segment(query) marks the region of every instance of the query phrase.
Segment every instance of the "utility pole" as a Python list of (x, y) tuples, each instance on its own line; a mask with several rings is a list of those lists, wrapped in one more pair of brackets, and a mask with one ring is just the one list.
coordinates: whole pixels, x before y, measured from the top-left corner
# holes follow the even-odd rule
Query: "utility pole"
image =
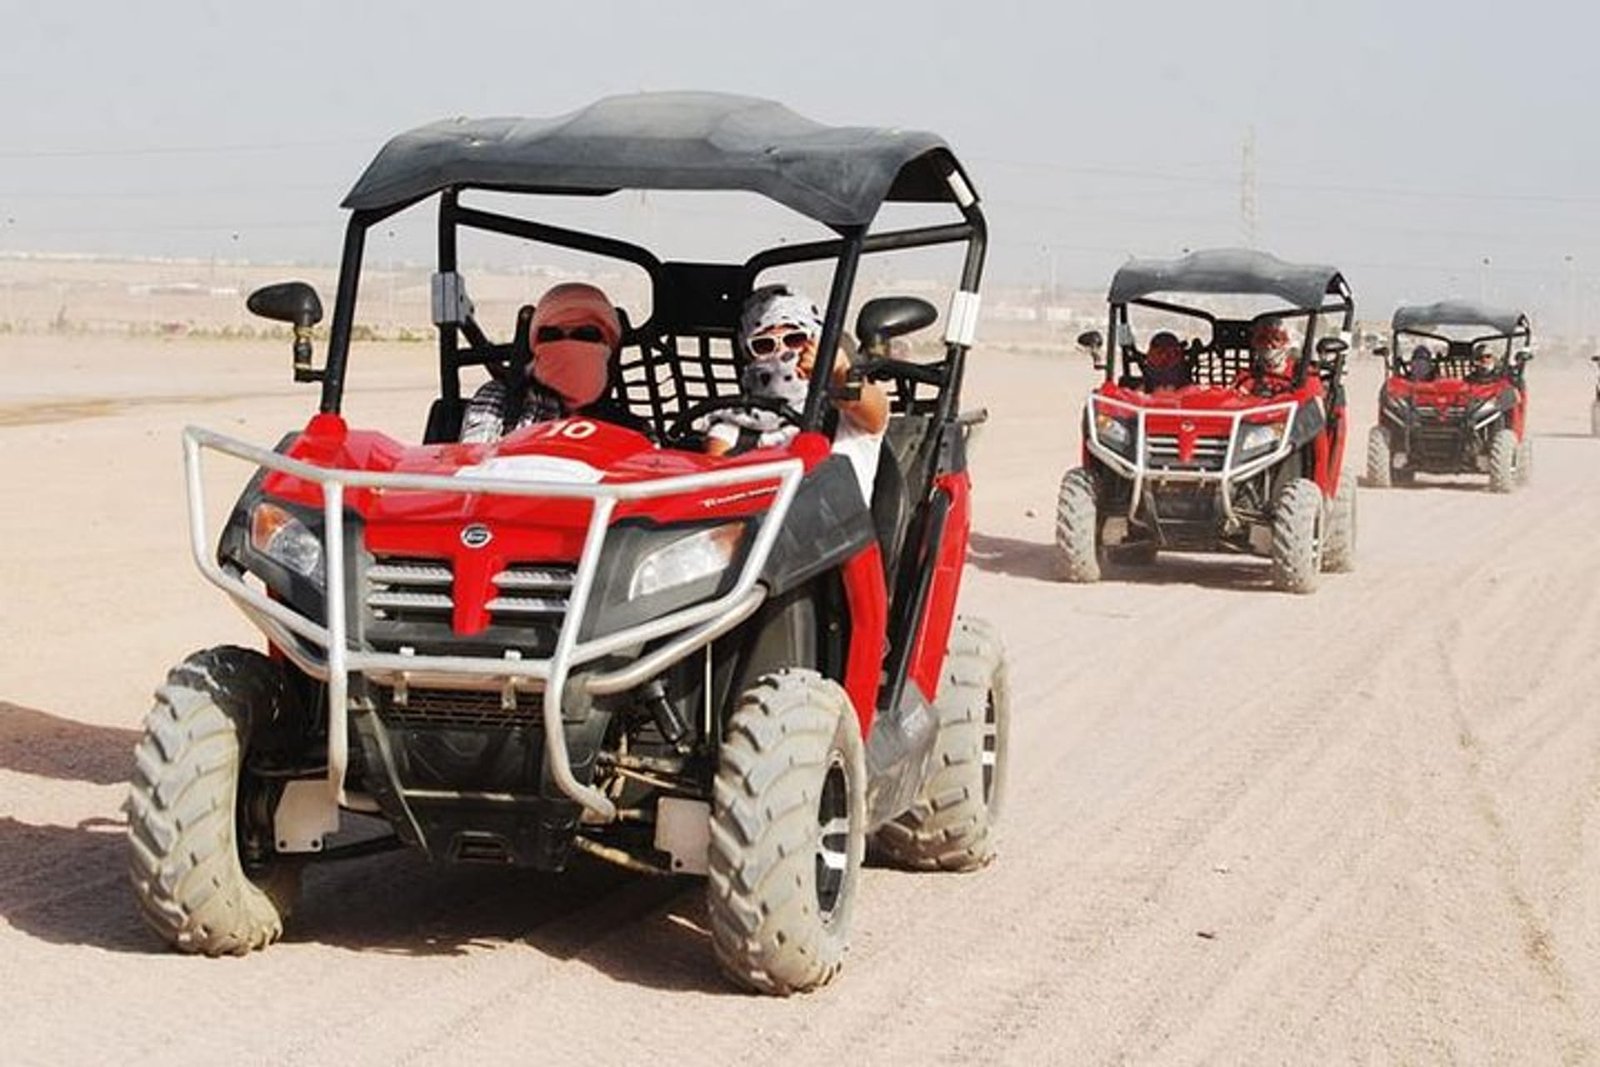
[(1580, 327), (1580, 317), (1578, 311), (1578, 291), (1576, 281), (1575, 259), (1571, 253), (1564, 256), (1567, 294), (1567, 328), (1575, 343), (1581, 334)]
[(1254, 124), (1247, 127), (1242, 147), (1240, 190), (1240, 222), (1241, 238), (1245, 247), (1254, 249), (1257, 244), (1256, 149)]

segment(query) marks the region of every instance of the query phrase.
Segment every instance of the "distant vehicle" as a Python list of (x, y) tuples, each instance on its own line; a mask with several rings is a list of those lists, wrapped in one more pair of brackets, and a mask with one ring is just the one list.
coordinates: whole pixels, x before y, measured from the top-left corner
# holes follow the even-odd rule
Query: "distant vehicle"
[(1412, 483), (1416, 474), (1487, 474), (1490, 490), (1506, 494), (1531, 477), (1533, 444), (1526, 430), (1528, 395), (1524, 368), (1533, 357), (1530, 321), (1522, 312), (1496, 309), (1463, 299), (1397, 308), (1391, 323), (1392, 345), (1376, 350), (1389, 361), (1389, 375), (1379, 393), (1379, 422), (1368, 431), (1366, 481), (1375, 488)]
[[(1600, 438), (1600, 378), (1597, 378), (1595, 397), (1591, 406), (1591, 434)], [(1592, 356), (1590, 360), (1596, 363), (1597, 373), (1600, 373), (1600, 356)]]
[[(1331, 267), (1291, 264), (1259, 251), (1202, 250), (1172, 261), (1133, 260), (1117, 271), (1110, 286), (1109, 342), (1096, 330), (1077, 338), (1106, 372), (1085, 408), (1081, 465), (1068, 470), (1059, 487), (1055, 552), (1061, 577), (1078, 583), (1099, 580), (1105, 562), (1149, 564), (1163, 551), (1230, 552), (1268, 557), (1275, 587), (1303, 594), (1315, 590), (1321, 572), (1352, 568), (1356, 532), (1354, 483), (1340, 476), (1346, 433), (1344, 365), (1354, 313), (1354, 301), (1342, 273)], [(1157, 389), (1129, 315), (1131, 308), (1159, 317), (1192, 335), (1184, 350), (1187, 385)], [(1251, 339), (1259, 326), (1275, 322), (1303, 330), (1303, 340), (1286, 376), (1273, 377), (1252, 359)], [(1169, 294), (1205, 294), (1219, 311), (1177, 302)], [(1239, 314), (1240, 303), (1271, 305), (1259, 313)]]
[[(351, 213), (324, 366), (314, 366), (310, 334), (323, 308), (309, 284), (288, 281), (251, 294), (251, 310), (294, 326), (295, 379), (321, 382), (320, 412), (270, 450), (190, 427), (184, 434), (192, 551), (200, 568), (266, 636), (266, 652), (225, 645), (193, 654), (170, 672), (146, 721), (129, 796), (130, 875), (146, 920), (177, 949), (211, 955), (248, 953), (278, 939), (306, 865), (409, 846), (438, 863), (561, 870), (580, 854), (648, 875), (705, 874), (709, 940), (726, 975), (751, 990), (784, 995), (830, 982), (843, 962), (868, 839), (891, 862), (923, 870), (971, 870), (990, 861), (1005, 762), (1008, 690), (995, 628), (956, 612), (970, 525), (969, 430), (981, 417), (960, 411), (965, 360), (974, 335), (987, 233), (978, 198), (950, 147), (931, 132), (819, 125), (769, 101), (709, 92), (614, 96), (557, 119), (450, 120), (398, 135), (384, 147), (345, 200)], [(509, 341), (492, 340), (468, 296), (457, 247), (491, 233), (637, 265), (652, 283), (649, 317), (624, 329), (607, 396), (622, 416), (514, 423), (495, 444), (456, 443), (463, 415), (462, 369), (480, 367), (525, 390), (532, 306), (521, 309)], [(385, 219), (419, 203), (437, 206), (438, 263), (432, 286), (441, 382), (420, 443), (348, 426), (340, 411), (368, 234)], [(605, 197), (622, 189), (753, 191), (830, 230), (829, 237), (776, 244), (733, 262), (675, 262), (617, 238), (542, 222), (549, 196)], [(745, 396), (734, 342), (741, 305), (770, 269), (818, 263), (832, 273), (804, 405)], [(854, 318), (857, 352), (839, 353), (858, 264), (876, 253), (944, 245), (960, 265), (945, 336), (934, 359), (899, 359), (890, 344), (936, 321), (933, 305), (903, 294), (866, 301)], [(832, 451), (836, 408), (864, 378), (887, 382), (893, 401), (869, 502), (849, 456)], [(207, 536), (201, 456), (222, 453), (256, 467), (214, 547)], [(738, 454), (705, 454), (705, 417), (728, 410), (772, 416), (798, 433)], [(943, 209), (938, 224), (873, 227), (885, 201)], [(343, 845), (330, 837), (350, 811), (386, 822), (390, 835)]]

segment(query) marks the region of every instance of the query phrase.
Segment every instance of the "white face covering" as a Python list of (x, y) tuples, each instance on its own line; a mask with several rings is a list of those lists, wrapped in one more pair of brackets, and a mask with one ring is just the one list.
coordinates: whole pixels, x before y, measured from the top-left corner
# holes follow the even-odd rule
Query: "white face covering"
[(742, 383), (746, 395), (781, 400), (797, 411), (803, 407), (809, 382), (798, 374), (798, 353), (788, 349), (782, 349), (769, 358), (752, 358), (742, 373)]

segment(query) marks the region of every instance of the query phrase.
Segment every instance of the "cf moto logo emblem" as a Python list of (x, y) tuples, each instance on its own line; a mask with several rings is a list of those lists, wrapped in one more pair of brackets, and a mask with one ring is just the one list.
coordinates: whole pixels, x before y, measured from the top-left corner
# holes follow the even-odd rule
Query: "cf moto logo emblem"
[(484, 547), (492, 540), (492, 532), (486, 525), (474, 523), (463, 528), (460, 535), (460, 539), (464, 546), (474, 549)]
[(1185, 420), (1181, 423), (1180, 428), (1182, 432), (1191, 433), (1195, 431), (1196, 427), (1192, 421)]

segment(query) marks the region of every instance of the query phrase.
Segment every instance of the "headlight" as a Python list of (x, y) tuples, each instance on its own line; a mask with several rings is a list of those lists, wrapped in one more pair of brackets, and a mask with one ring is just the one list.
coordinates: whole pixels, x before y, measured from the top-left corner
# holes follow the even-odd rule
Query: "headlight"
[(1283, 437), (1287, 422), (1279, 421), (1270, 423), (1241, 424), (1239, 436), (1239, 451), (1241, 459), (1252, 458), (1272, 451), (1277, 448)]
[(326, 574), (321, 541), (301, 520), (285, 509), (275, 504), (264, 501), (256, 504), (251, 513), (250, 526), (250, 544), (254, 550), (280, 563), (319, 586), (325, 585)]
[(1134, 432), (1130, 420), (1116, 417), (1102, 410), (1097, 410), (1095, 416), (1095, 428), (1097, 440), (1111, 450), (1130, 457), (1134, 449)]
[(644, 555), (634, 569), (628, 588), (628, 599), (640, 598), (720, 574), (732, 564), (738, 550), (745, 524), (735, 522), (700, 530), (677, 539)]

